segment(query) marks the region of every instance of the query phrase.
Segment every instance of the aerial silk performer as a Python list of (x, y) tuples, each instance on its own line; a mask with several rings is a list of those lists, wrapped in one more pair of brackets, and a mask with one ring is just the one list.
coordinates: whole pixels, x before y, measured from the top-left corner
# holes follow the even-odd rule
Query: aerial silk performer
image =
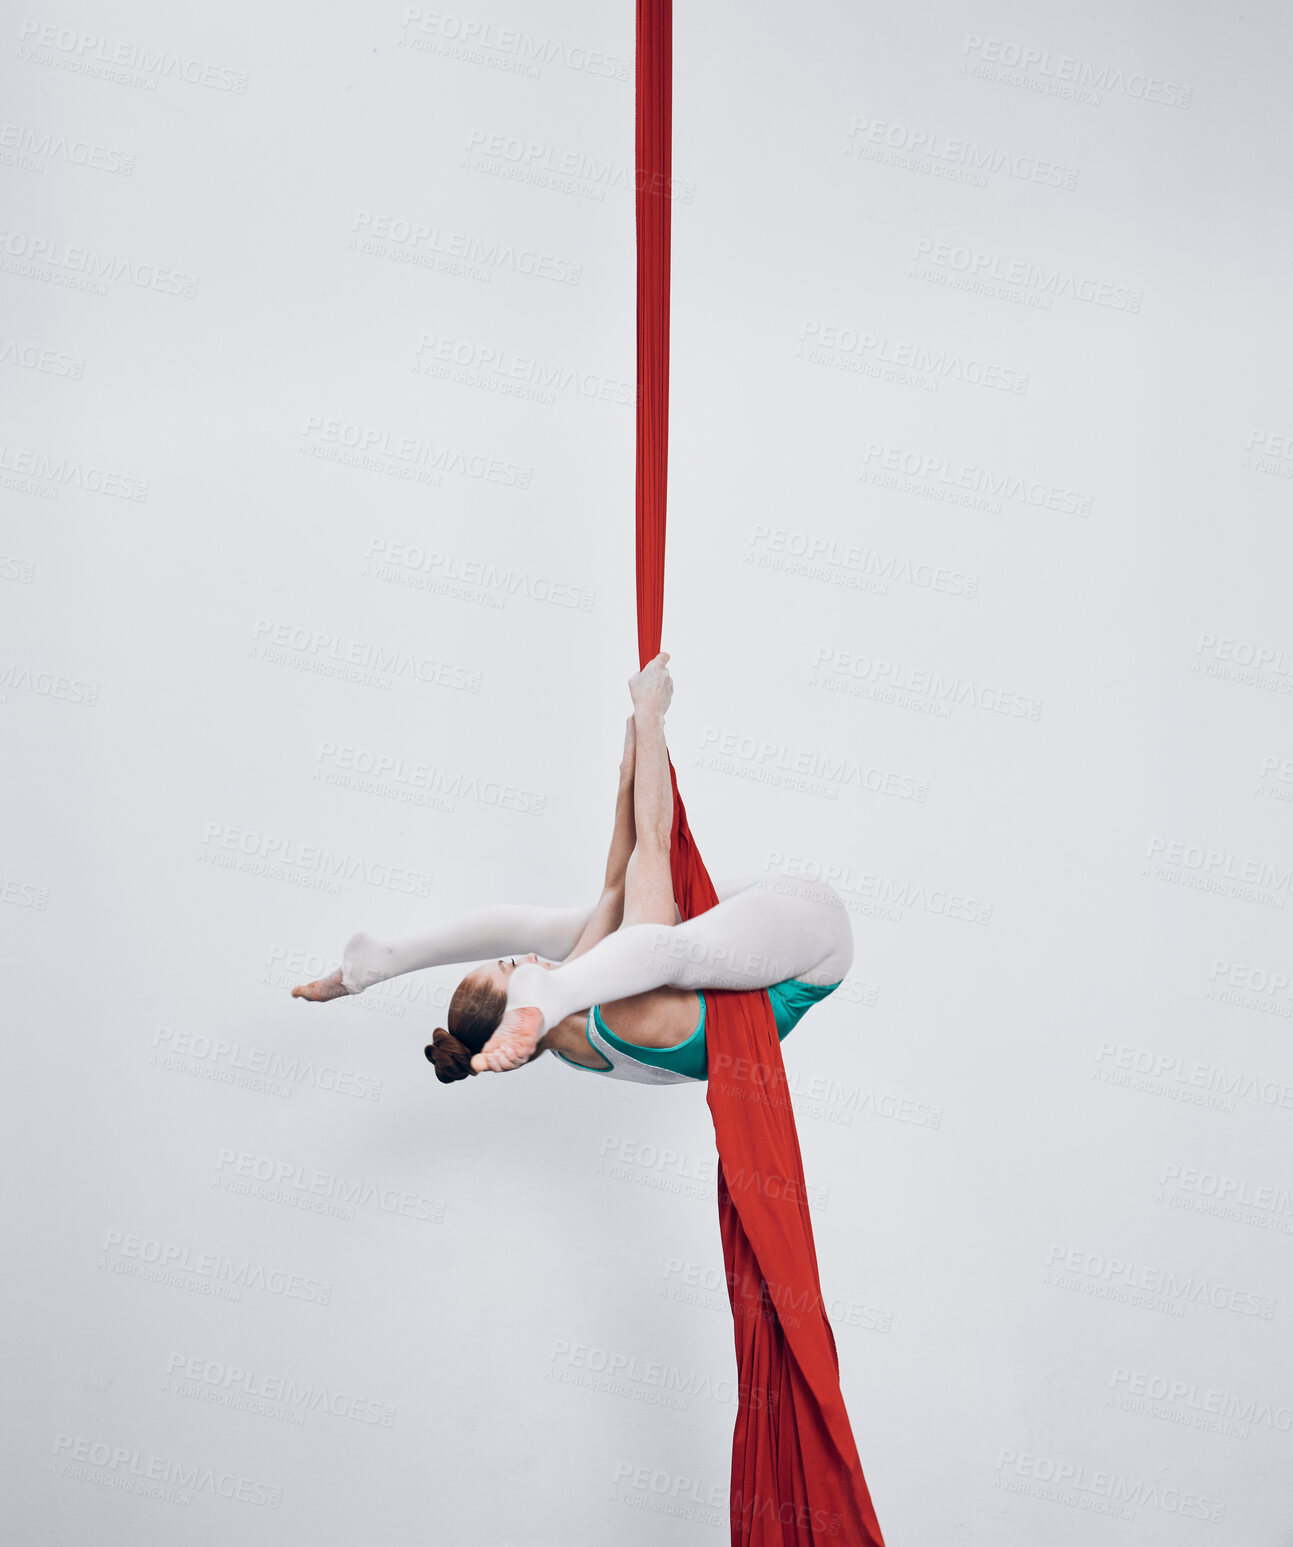
[(459, 962), (480, 962), (462, 979), (426, 1053), (442, 1082), (517, 1070), (549, 1050), (571, 1067), (641, 1084), (704, 1081), (716, 1133), (720, 1227), (735, 1330), (739, 1385), (730, 1492), (733, 1547), (788, 1547), (829, 1541), (847, 1547), (885, 1547), (841, 1395), (837, 1350), (823, 1305), (799, 1147), (779, 1043), (809, 1008), (837, 988), (853, 958), (845, 906), (829, 886), (766, 876), (713, 885), (690, 832), (663, 733), (673, 687), (661, 642), (668, 440), (672, 0), (637, 0), (636, 178), (638, 372), (636, 502), (639, 673), (630, 683), (634, 712), (627, 729), (611, 847), (601, 897), (591, 910), (503, 905), (396, 942), (352, 936), (336, 973), (292, 990), (300, 998), (323, 1001), (361, 992), (396, 974)]
[(834, 1343), (822, 1303), (792, 1110), (779, 1047), (807, 1011), (838, 988), (853, 960), (853, 939), (845, 905), (830, 885), (764, 873), (711, 885), (691, 841), (666, 745), (664, 720), (674, 691), (666, 654), (658, 654), (629, 682), (634, 711), (628, 722), (602, 893), (590, 909), (503, 903), (391, 942), (358, 932), (346, 945), (339, 970), (293, 990), (295, 996), (321, 1002), (361, 993), (397, 975), (462, 962), (478, 963), (461, 980), (426, 1053), (442, 1083), (520, 1069), (549, 1051), (570, 1068), (645, 1085), (705, 1082), (718, 1140), (720, 1223), (737, 1340), (739, 1392), (731, 1497), (733, 1542), (748, 1547), (831, 1541), (883, 1547), (839, 1390)]
[(853, 942), (847, 913), (837, 893), (826, 883), (753, 875), (718, 884), (716, 906), (681, 923), (670, 863), (677, 807), (663, 724), (674, 686), (663, 653), (630, 681), (634, 712), (628, 721), (602, 893), (592, 908), (508, 904), (489, 907), (400, 940), (383, 941), (361, 932), (348, 941), (338, 971), (292, 990), (295, 996), (320, 1002), (356, 994), (401, 974), (467, 961), (480, 961), (459, 983), (447, 1010), (448, 1029), (437, 1029), (426, 1053), (444, 1084), (486, 1072), (510, 1072), (551, 1051), (567, 1066), (645, 1084), (704, 1082), (710, 1077), (707, 992), (767, 989), (780, 1039), (786, 1037), (807, 1011), (839, 987), (852, 962)]

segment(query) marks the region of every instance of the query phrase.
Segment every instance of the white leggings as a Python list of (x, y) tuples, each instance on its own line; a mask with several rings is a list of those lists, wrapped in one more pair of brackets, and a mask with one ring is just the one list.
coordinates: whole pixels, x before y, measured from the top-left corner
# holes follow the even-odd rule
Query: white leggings
[[(792, 978), (821, 986), (840, 982), (852, 963), (853, 945), (847, 911), (831, 886), (767, 876), (718, 884), (719, 904), (677, 926), (646, 924), (623, 927), (575, 959), (554, 969), (522, 964), (509, 977), (508, 1006), (538, 1006), (549, 1028), (570, 1013), (665, 986), (703, 989), (758, 989)], [(389, 944), (359, 933), (346, 945), (342, 982), (351, 994), (398, 974), (436, 966), (530, 952), (558, 961), (574, 947), (592, 910), (512, 905), (486, 909), (460, 922)]]

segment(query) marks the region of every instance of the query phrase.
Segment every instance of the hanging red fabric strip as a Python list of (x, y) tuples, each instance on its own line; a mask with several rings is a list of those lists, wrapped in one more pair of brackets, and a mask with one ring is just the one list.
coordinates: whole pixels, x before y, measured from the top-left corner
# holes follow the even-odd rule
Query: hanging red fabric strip
[(636, 521), (638, 645), (642, 665), (659, 652), (662, 623), (668, 445), (670, 250), (671, 225), (672, 19), (671, 0), (637, 0), (635, 165), (637, 254), (637, 320)]
[[(797, 1133), (775, 1023), (766, 993), (707, 993), (708, 1100), (716, 1131), (720, 1227), (736, 1334), (739, 1398), (733, 1446), (731, 1517), (733, 1547), (796, 1547), (830, 1541), (833, 1547), (884, 1547), (841, 1393), (835, 1344), (823, 1306)], [(638, 395), (636, 479), (636, 564), (640, 663), (646, 664), (661, 648), (667, 475), (672, 44), (670, 0), (637, 0), (636, 161)], [(678, 908), (688, 918), (715, 905), (717, 897), (691, 834), (671, 766), (674, 803), (671, 863)]]

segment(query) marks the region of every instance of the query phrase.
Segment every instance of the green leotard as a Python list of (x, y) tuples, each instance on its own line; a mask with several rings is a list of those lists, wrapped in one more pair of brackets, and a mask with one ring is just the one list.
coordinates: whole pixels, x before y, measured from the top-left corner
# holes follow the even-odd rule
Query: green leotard
[[(557, 1056), (573, 1067), (645, 1083), (671, 1083), (684, 1080), (703, 1081), (707, 1078), (706, 1017), (705, 998), (702, 992), (700, 998), (700, 1017), (695, 1031), (683, 1042), (664, 1048), (645, 1047), (625, 1041), (607, 1026), (597, 1005), (589, 1013), (586, 1035), (590, 1048), (604, 1060), (604, 1067), (595, 1068), (575, 1062), (559, 1052)], [(767, 988), (779, 1039), (783, 1041), (809, 1008), (831, 994), (840, 984), (814, 985), (791, 979)]]

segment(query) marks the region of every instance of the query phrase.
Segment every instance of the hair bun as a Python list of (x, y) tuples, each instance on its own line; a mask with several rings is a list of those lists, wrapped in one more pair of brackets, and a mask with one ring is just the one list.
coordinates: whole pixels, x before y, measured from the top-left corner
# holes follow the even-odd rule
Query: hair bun
[(462, 1042), (444, 1029), (438, 1028), (433, 1032), (433, 1042), (425, 1048), (425, 1056), (434, 1066), (437, 1079), (443, 1083), (451, 1083), (474, 1075), (476, 1071), (471, 1067), (472, 1051)]

